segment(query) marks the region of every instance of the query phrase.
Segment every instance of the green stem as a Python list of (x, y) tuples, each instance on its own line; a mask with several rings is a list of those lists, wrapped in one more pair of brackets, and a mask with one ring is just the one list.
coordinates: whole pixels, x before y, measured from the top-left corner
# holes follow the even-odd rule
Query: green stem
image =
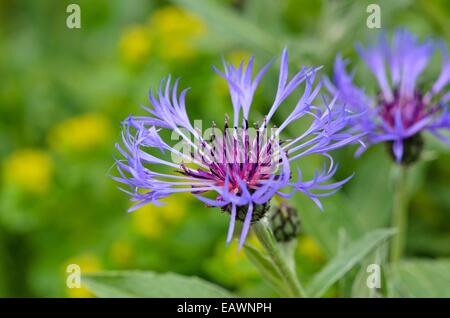
[(407, 223), (407, 203), (408, 199), (406, 189), (406, 168), (401, 166), (400, 165), (397, 177), (395, 183), (393, 206), (392, 215), (392, 226), (397, 229), (397, 234), (393, 238), (391, 244), (390, 259), (392, 263), (396, 262), (400, 260), (402, 256), (405, 244), (406, 233)]
[(304, 297), (305, 295), (304, 291), (298, 280), (297, 276), (293, 267), (288, 265), (282, 254), (280, 249), (266, 220), (263, 219), (253, 225), (252, 228), (258, 239), (261, 244), (267, 253), (267, 254), (272, 261), (274, 265), (278, 270), (288, 290), (290, 291), (289, 296), (296, 297)]

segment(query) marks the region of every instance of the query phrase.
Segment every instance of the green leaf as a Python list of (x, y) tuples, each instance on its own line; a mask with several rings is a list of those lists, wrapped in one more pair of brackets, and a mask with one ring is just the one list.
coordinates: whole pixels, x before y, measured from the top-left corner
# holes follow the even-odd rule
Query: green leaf
[(331, 286), (342, 277), (354, 266), (364, 259), (364, 257), (396, 232), (392, 229), (379, 229), (368, 233), (361, 238), (349, 244), (328, 263), (312, 280), (307, 289), (307, 294), (313, 297), (321, 297), (328, 289)]
[(388, 285), (388, 297), (421, 297), (446, 298), (450, 297), (450, 259), (444, 260), (413, 260), (400, 262), (392, 266), (388, 271), (387, 281)]
[(187, 277), (172, 273), (167, 273), (161, 274), (152, 272), (136, 271), (118, 271), (116, 272), (102, 272), (93, 274), (89, 274), (82, 277), (82, 283), (98, 297), (104, 297), (115, 298), (119, 297), (130, 298), (145, 298), (149, 297), (160, 298), (174, 298), (178, 297), (191, 298), (197, 297), (200, 298), (211, 298), (236, 297), (221, 287), (196, 277)]
[(283, 283), (282, 278), (271, 260), (259, 250), (253, 246), (248, 244), (244, 244), (244, 250), (248, 258), (252, 262), (269, 284), (281, 294), (285, 294), (285, 289)]
[(303, 229), (317, 241), (327, 256), (335, 255), (338, 249), (339, 233), (344, 231), (349, 239), (357, 238), (361, 235), (355, 223), (354, 214), (348, 202), (349, 200), (341, 193), (337, 193), (331, 197), (327, 198), (322, 202), (325, 213), (321, 213), (318, 207), (312, 201), (309, 197), (299, 195), (293, 197), (293, 201), (298, 210), (302, 223)]
[[(393, 185), (392, 174), (392, 165), (385, 153), (385, 148), (379, 147), (382, 149), (375, 149), (371, 152), (372, 156), (368, 156), (363, 160), (357, 162), (357, 167), (353, 169), (357, 172), (352, 180), (346, 188), (348, 192), (348, 196), (351, 200), (349, 206), (349, 215), (357, 226), (361, 234), (366, 233), (375, 229), (389, 226), (391, 219)], [(373, 189), (373, 191), (367, 191), (367, 189)], [(379, 172), (374, 175), (373, 171)]]

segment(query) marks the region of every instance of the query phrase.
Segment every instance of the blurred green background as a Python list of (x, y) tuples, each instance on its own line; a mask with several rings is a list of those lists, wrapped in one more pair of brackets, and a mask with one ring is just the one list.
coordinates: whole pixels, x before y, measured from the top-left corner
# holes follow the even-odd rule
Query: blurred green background
[[(323, 74), (330, 74), (335, 53), (340, 52), (351, 58), (362, 72), (366, 71), (356, 59), (353, 42), (366, 42), (379, 31), (366, 28), (367, 4), (376, 2), (380, 5), (382, 29), (390, 35), (397, 26), (405, 26), (422, 38), (430, 35), (441, 37), (449, 45), (450, 15), (448, 1), (362, 1), (182, 0), (166, 1), (144, 0), (11, 1), (1, 0), (0, 5), (0, 147), (1, 171), (0, 196), (0, 296), (89, 297), (87, 289), (66, 289), (66, 266), (71, 263), (79, 264), (84, 272), (108, 269), (148, 269), (160, 272), (170, 271), (203, 277), (231, 289), (241, 296), (270, 296), (275, 294), (259, 278), (258, 274), (243, 253), (238, 254), (236, 245), (225, 246), (228, 217), (217, 210), (207, 208), (186, 195), (173, 197), (165, 207), (148, 206), (127, 215), (128, 199), (111, 179), (115, 143), (120, 137), (120, 121), (130, 114), (144, 114), (139, 105), (148, 105), (148, 89), (157, 87), (161, 78), (170, 74), (182, 77), (181, 86), (192, 87), (187, 99), (191, 119), (220, 120), (231, 108), (225, 82), (211, 70), (211, 65), (220, 65), (222, 56), (236, 64), (251, 54), (255, 54), (258, 67), (280, 54), (284, 45), (289, 48), (292, 70), (303, 65), (324, 65)], [(337, 179), (356, 171), (355, 178), (336, 195), (324, 200), (325, 213), (321, 213), (308, 199), (300, 197), (295, 201), (303, 223), (303, 230), (297, 248), (298, 272), (305, 282), (337, 251), (342, 238), (355, 238), (374, 228), (388, 226), (392, 189), (392, 167), (383, 145), (372, 147), (359, 161), (353, 158), (354, 147), (334, 152), (341, 165)], [(439, 258), (450, 257), (450, 151), (432, 138), (428, 138), (423, 162), (414, 166), (410, 187), (412, 195), (406, 257)], [(277, 69), (272, 67), (258, 92), (254, 106), (260, 114), (266, 111), (276, 89)], [(66, 6), (75, 2), (81, 6), (81, 29), (66, 28)], [(439, 70), (439, 58), (431, 63), (428, 79), (434, 78)], [(310, 173), (317, 163), (311, 159), (300, 166)], [(329, 296), (344, 296), (336, 287), (329, 292)]]

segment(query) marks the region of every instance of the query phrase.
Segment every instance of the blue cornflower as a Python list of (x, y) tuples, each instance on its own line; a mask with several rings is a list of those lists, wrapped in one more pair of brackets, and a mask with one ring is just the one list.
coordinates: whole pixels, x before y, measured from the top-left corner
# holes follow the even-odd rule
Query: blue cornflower
[[(379, 89), (379, 95), (371, 97), (367, 96), (364, 91), (353, 84), (353, 75), (346, 72), (348, 61), (344, 61), (340, 54), (335, 59), (333, 83), (327, 80), (326, 84), (332, 93), (339, 93), (340, 99), (353, 110), (362, 113), (355, 123), (358, 128), (367, 132), (366, 141), (368, 145), (383, 142), (387, 142), (390, 151), (397, 163), (408, 164), (414, 162), (419, 158), (423, 145), (422, 132), (429, 131), (441, 140), (450, 145), (450, 141), (439, 130), (450, 130), (450, 115), (448, 111), (448, 104), (450, 97), (450, 91), (445, 89), (450, 81), (450, 63), (444, 43), (430, 39), (420, 43), (412, 34), (405, 30), (400, 29), (395, 32), (390, 46), (383, 33), (376, 45), (365, 49), (357, 45), (358, 53), (374, 75), (378, 83)], [(427, 90), (418, 84), (418, 78), (425, 69), (436, 49), (440, 49), (442, 57), (442, 65), (439, 77), (430, 85), (424, 85)], [(366, 148), (360, 148), (357, 152), (359, 156)]]
[[(261, 218), (267, 210), (271, 199), (275, 194), (287, 199), (297, 192), (302, 192), (308, 196), (321, 208), (319, 198), (332, 194), (350, 178), (334, 183), (326, 184), (335, 173), (337, 168), (328, 152), (359, 140), (362, 134), (348, 133), (347, 125), (354, 115), (338, 105), (335, 97), (328, 105), (323, 98), (324, 107), (313, 105), (321, 88), (321, 83), (314, 84), (318, 68), (304, 67), (288, 81), (288, 51), (282, 52), (278, 86), (274, 101), (261, 124), (250, 128), (248, 116), (256, 88), (271, 63), (267, 63), (253, 79), (252, 71), (254, 58), (250, 58), (247, 64), (242, 63), (237, 67), (224, 62), (224, 71), (214, 70), (228, 82), (233, 110), (232, 119), (225, 116), (223, 133), (213, 124), (208, 134), (203, 134), (191, 124), (185, 105), (186, 88), (178, 95), (178, 79), (171, 86), (171, 78), (162, 81), (157, 95), (150, 91), (151, 108), (143, 107), (149, 114), (145, 116), (130, 116), (123, 123), (122, 145), (116, 146), (124, 158), (116, 160), (119, 176), (114, 179), (130, 187), (129, 193), (135, 203), (130, 211), (148, 203), (163, 204), (160, 200), (175, 193), (188, 192), (211, 207), (220, 207), (231, 215), (227, 242), (232, 239), (236, 218), (244, 223), (240, 237), (240, 248), (244, 242), (251, 224)], [(321, 171), (317, 170), (312, 180), (303, 180), (301, 170), (292, 168), (294, 161), (312, 154), (325, 156), (329, 165), (325, 165)], [(281, 104), (303, 83), (305, 87), (292, 111), (279, 127), (268, 128), (270, 121)], [(308, 128), (291, 140), (281, 140), (279, 136), (287, 126), (304, 117), (310, 118)], [(162, 134), (166, 129), (181, 137), (184, 147), (176, 147), (165, 142)], [(163, 159), (164, 152), (172, 155), (172, 160)]]

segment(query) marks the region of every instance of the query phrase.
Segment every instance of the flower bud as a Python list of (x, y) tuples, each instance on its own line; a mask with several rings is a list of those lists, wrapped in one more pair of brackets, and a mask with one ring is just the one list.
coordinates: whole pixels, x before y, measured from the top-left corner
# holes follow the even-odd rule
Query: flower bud
[(286, 242), (290, 241), (294, 239), (299, 235), (300, 231), (300, 220), (297, 213), (297, 210), (293, 207), (284, 202), (282, 202), (273, 212), (270, 218), (270, 223), (275, 237), (278, 242)]

